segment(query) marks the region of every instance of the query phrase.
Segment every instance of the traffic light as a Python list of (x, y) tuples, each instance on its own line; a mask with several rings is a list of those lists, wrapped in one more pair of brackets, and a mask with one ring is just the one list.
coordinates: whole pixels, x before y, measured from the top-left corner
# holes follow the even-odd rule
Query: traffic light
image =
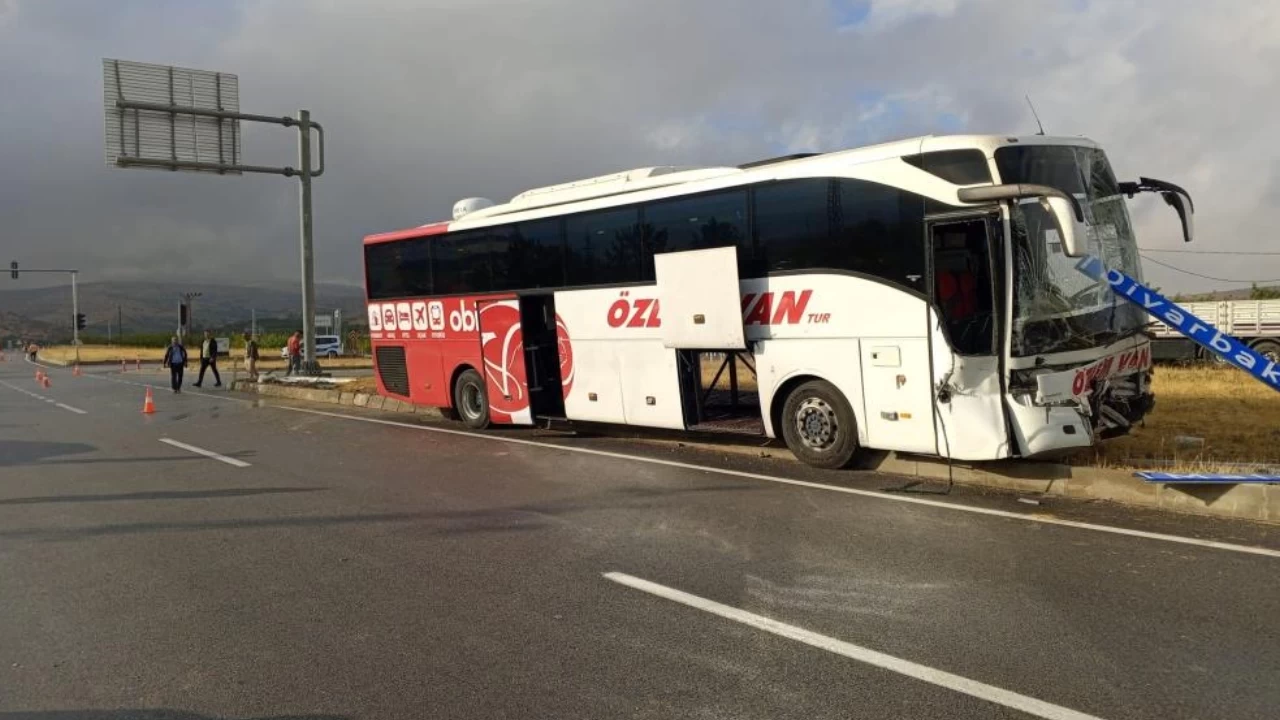
[(187, 324), (188, 318), (188, 306), (183, 302), (180, 306), (180, 326), (184, 328)]
[(10, 266), (11, 268), (11, 279), (19, 279), (19, 263), (16, 261), (12, 261)]
[(76, 326), (77, 330), (84, 330), (86, 327), (86, 317), (84, 313), (76, 313)]

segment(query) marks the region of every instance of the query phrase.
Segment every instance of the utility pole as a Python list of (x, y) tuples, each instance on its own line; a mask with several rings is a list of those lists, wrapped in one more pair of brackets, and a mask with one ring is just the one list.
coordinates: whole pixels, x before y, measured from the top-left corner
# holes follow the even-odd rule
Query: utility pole
[(299, 133), (298, 138), (300, 193), (300, 251), (302, 283), (303, 349), (305, 372), (310, 375), (318, 374), (315, 352), (315, 300), (313, 252), (312, 205), (311, 125), (309, 110), (299, 110), (297, 121)]

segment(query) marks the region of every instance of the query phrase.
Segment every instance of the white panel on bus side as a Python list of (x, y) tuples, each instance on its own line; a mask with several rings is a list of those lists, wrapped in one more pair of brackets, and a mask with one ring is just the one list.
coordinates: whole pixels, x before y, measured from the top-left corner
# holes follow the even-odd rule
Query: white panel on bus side
[(941, 455), (945, 457), (949, 451), (952, 458), (962, 460), (988, 460), (1007, 457), (1012, 453), (1003, 412), (1003, 400), (999, 376), (999, 360), (993, 356), (968, 357), (953, 354), (934, 312), (930, 311), (930, 320), (933, 326), (932, 335), (934, 386), (945, 380), (949, 386), (950, 402), (937, 404), (937, 423), (940, 431), (938, 447)]
[(661, 306), (661, 325), (664, 344), (669, 348), (698, 349), (745, 349), (745, 341), (737, 262), (737, 250), (732, 247), (654, 254), (658, 296)]
[(619, 342), (615, 346), (619, 361), (625, 422), (630, 425), (676, 429), (685, 429), (680, 395), (675, 350), (666, 348), (659, 342), (648, 340)]
[(619, 363), (614, 341), (576, 339), (572, 346), (573, 378), (571, 390), (565, 400), (566, 417), (571, 420), (618, 423), (625, 422)]
[[(913, 338), (863, 338), (861, 346), (868, 446), (879, 449), (931, 453), (936, 453), (932, 400), (933, 396), (928, 342), (925, 337)], [(889, 363), (886, 358), (897, 359)]]

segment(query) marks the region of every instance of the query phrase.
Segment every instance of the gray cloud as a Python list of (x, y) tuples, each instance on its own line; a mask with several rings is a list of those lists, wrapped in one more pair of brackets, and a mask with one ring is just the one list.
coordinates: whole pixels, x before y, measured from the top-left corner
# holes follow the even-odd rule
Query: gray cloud
[[(828, 150), (924, 132), (1032, 132), (1022, 95), (1030, 92), (1050, 133), (1085, 134), (1105, 144), (1120, 174), (1162, 177), (1187, 185), (1196, 196), (1202, 249), (1273, 249), (1280, 153), (1267, 135), (1280, 95), (1280, 6), (1271, 3), (1166, 1), (1158, 10), (1137, 0), (1000, 2), (993, 0), (875, 0), (862, 24), (844, 28), (826, 0), (597, 2), (485, 0), (192, 3), (0, 0), (0, 207), (2, 248), (32, 263), (78, 263), (101, 278), (295, 280), (297, 264), (296, 184), (279, 177), (222, 178), (111, 169), (102, 164), (99, 58), (109, 56), (239, 73), (245, 110), (281, 115), (306, 105), (330, 132), (330, 170), (316, 184), (317, 276), (357, 282), (361, 235), (446, 217), (455, 199), (476, 194), (502, 199), (531, 186), (646, 164), (736, 163), (786, 150)], [(1161, 259), (1215, 276), (1280, 278), (1280, 263), (1258, 258), (1161, 255)], [(1175, 220), (1164, 205), (1143, 200), (1133, 209), (1144, 246), (1178, 248)], [(246, 156), (255, 162), (292, 164), (294, 145), (288, 131), (258, 128), (246, 134)], [(1203, 289), (1215, 285), (1151, 266), (1147, 275), (1166, 289)]]

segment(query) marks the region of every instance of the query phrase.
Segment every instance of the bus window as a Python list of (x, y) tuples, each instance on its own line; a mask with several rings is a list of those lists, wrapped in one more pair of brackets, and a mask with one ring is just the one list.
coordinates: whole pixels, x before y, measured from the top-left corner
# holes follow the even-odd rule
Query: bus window
[(561, 232), (562, 225), (559, 219), (555, 218), (517, 224), (504, 230), (506, 243), (507, 289), (519, 289), (564, 286), (563, 240)]
[(980, 219), (934, 224), (931, 231), (934, 269), (934, 298), (941, 311), (948, 335), (955, 350), (966, 355), (984, 355), (993, 353), (994, 306), (986, 223)]
[(747, 230), (747, 194), (745, 190), (734, 190), (648, 203), (644, 207), (644, 253), (643, 257), (644, 279), (649, 280), (655, 278), (652, 254), (728, 246), (737, 246), (740, 267), (750, 258), (750, 240)]
[(924, 282), (925, 262), (923, 227), (924, 197), (895, 188), (867, 181), (840, 179), (834, 212), (837, 218), (835, 232), (839, 253), (844, 262), (836, 267), (882, 278), (892, 283), (925, 294), (927, 286)]
[(822, 177), (778, 182), (759, 186), (755, 190), (755, 227), (757, 238), (757, 254), (754, 265), (744, 276), (762, 272), (776, 272), (825, 267), (837, 267), (829, 226), (829, 194), (830, 182)]
[(638, 207), (632, 206), (620, 209), (578, 214), (567, 217), (565, 254), (566, 268), (566, 284), (570, 286), (633, 282), (640, 280), (640, 246), (638, 228)]

